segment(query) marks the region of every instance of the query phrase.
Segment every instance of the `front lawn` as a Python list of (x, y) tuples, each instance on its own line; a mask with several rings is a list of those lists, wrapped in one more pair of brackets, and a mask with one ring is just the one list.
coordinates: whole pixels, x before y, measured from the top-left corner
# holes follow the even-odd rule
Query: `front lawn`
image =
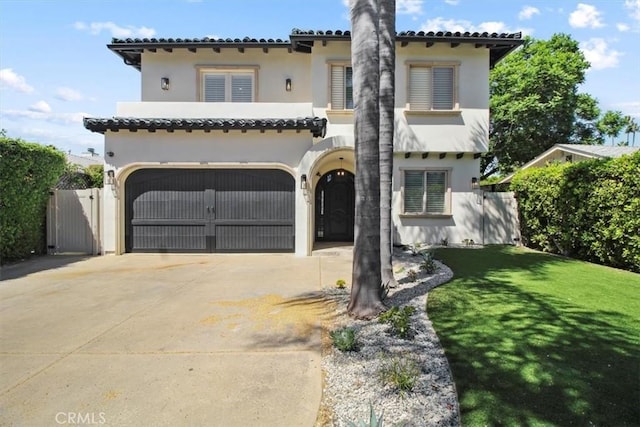
[(640, 424), (640, 275), (601, 266), (517, 248), (497, 246), (480, 249), (440, 249), (435, 255), (455, 272), (452, 281), (430, 292), (428, 300), (428, 312), (448, 357), (457, 389), (464, 426), (531, 425), (623, 426)]

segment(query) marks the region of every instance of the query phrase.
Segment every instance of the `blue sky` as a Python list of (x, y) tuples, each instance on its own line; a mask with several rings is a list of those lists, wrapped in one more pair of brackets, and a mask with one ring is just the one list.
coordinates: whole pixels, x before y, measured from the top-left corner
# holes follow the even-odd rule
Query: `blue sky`
[[(82, 116), (107, 117), (115, 115), (117, 101), (140, 101), (140, 74), (105, 47), (112, 37), (225, 37), (287, 38), (292, 28), (310, 30), (349, 29), (347, 0), (0, 0), (0, 125), (10, 136), (54, 146), (78, 154), (92, 147), (102, 154), (103, 136), (86, 131), (82, 125)], [(568, 33), (577, 40), (592, 66), (581, 90), (597, 97), (603, 110), (617, 110), (640, 119), (640, 0), (402, 0), (398, 0), (397, 30), (434, 30), (508, 32), (522, 31), (526, 34), (545, 39), (558, 32)]]

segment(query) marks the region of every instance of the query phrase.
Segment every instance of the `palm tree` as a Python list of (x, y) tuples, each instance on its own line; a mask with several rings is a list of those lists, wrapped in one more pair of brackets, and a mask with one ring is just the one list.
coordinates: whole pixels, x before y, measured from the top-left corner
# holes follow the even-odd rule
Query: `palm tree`
[(378, 0), (351, 0), (350, 16), (352, 26), (351, 37), (351, 53), (353, 73), (354, 127), (356, 173), (355, 178), (355, 213), (352, 287), (348, 313), (357, 318), (369, 319), (376, 316), (385, 309), (382, 300), (380, 258), (380, 189), (379, 162), (379, 81)]
[(629, 146), (629, 135), (633, 133), (633, 136), (631, 146), (635, 146), (635, 137), (637, 132), (640, 131), (640, 125), (635, 121), (633, 117), (629, 116), (625, 116), (625, 126), (626, 124), (625, 132), (627, 136), (627, 146)]
[(380, 169), (380, 244), (381, 278), (383, 284), (390, 287), (398, 286), (393, 274), (392, 265), (391, 210), (392, 198), (393, 150), (394, 124), (395, 88), (395, 0), (379, 0), (379, 39), (380, 81), (380, 132), (379, 137)]

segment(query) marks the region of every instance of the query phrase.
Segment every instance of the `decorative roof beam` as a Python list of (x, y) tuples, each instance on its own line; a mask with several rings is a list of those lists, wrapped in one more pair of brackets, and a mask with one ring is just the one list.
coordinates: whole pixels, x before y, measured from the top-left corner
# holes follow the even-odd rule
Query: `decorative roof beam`
[(459, 46), (461, 44), (457, 42), (453, 42), (452, 44), (451, 42), (451, 48), (455, 48)]
[(473, 158), (476, 159), (480, 158), (481, 157), (481, 153), (474, 153)]
[(446, 157), (447, 153), (440, 153), (439, 156), (440, 159), (444, 159)]
[(429, 152), (426, 152), (422, 153), (421, 157), (423, 158), (421, 159), (427, 159), (429, 155)]
[(410, 152), (406, 152), (404, 155), (405, 158), (410, 158), (412, 153)]
[(410, 42), (404, 41), (401, 42), (401, 47), (406, 47), (409, 43)]
[(215, 47), (211, 49), (216, 53), (220, 53), (221, 49), (219, 47)]
[(238, 52), (243, 53), (245, 53), (245, 48), (243, 47), (238, 47)]
[(163, 50), (170, 53), (174, 51), (172, 50), (174, 49), (166, 47), (164, 48), (163, 49)]
[(457, 153), (456, 155), (456, 159), (461, 159), (464, 155), (464, 153)]
[(431, 41), (427, 42), (426, 43), (426, 47), (428, 48), (432, 47), (435, 43)]
[(197, 51), (197, 48), (190, 47), (189, 49), (188, 47), (188, 51), (194, 53), (198, 52)]

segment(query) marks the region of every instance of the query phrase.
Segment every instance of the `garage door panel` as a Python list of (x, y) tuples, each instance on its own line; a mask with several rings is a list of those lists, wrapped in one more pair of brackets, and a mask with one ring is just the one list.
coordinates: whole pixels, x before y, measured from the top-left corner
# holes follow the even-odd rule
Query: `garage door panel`
[(199, 170), (183, 169), (152, 169), (136, 171), (126, 181), (126, 251), (170, 251), (174, 252), (195, 251), (294, 251), (295, 185), (293, 177), (282, 170), (220, 169)]
[(294, 235), (294, 227), (286, 225), (221, 225), (216, 227), (216, 249), (221, 252), (242, 252), (250, 248), (257, 251), (283, 251), (293, 247)]
[(207, 252), (207, 239), (203, 225), (133, 225), (132, 248), (133, 251), (146, 252)]

